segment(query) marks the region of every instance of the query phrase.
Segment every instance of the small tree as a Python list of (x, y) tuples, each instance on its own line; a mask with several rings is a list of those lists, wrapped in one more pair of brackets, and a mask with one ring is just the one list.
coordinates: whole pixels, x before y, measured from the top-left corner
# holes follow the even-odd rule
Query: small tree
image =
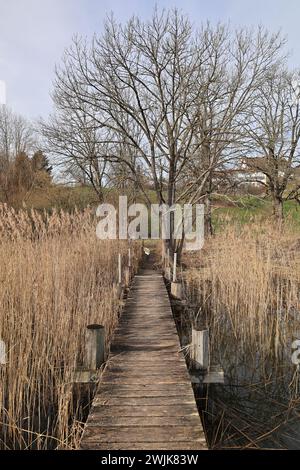
[[(103, 202), (103, 191), (105, 184), (105, 179), (108, 168), (108, 160), (104, 159), (107, 153), (107, 145), (101, 137), (101, 130), (97, 127), (95, 122), (90, 115), (86, 112), (85, 107), (71, 109), (65, 105), (57, 115), (51, 117), (48, 122), (40, 122), (40, 130), (45, 142), (45, 147), (52, 155), (53, 161), (58, 167), (63, 168), (64, 175), (70, 177), (78, 183), (89, 184), (92, 186), (96, 193), (100, 202)], [(55, 99), (58, 109), (62, 107), (57, 97)]]
[(21, 116), (14, 113), (4, 105), (0, 105), (0, 188), (2, 197), (8, 202), (13, 198), (17, 187), (20, 185), (25, 186), (29, 184), (29, 179), (26, 183), (26, 177), (19, 172), (22, 166), (27, 176), (29, 175), (29, 165), (27, 165), (27, 153), (32, 150), (34, 143), (34, 135), (33, 130), (29, 122)]
[(53, 167), (49, 165), (48, 159), (45, 155), (41, 150), (36, 151), (31, 159), (31, 165), (33, 173), (33, 180), (32, 184), (34, 188), (43, 188), (49, 186), (51, 182), (52, 178), (51, 172)]
[(27, 154), (24, 152), (20, 152), (16, 157), (14, 165), (14, 186), (15, 190), (19, 192), (22, 190), (29, 190), (32, 186), (34, 179), (34, 174), (31, 161)]

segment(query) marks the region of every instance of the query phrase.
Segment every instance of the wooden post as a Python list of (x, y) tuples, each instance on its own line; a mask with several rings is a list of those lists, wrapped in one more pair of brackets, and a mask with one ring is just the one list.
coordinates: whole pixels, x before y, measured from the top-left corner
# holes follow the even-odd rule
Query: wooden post
[(170, 281), (171, 279), (171, 270), (170, 266), (167, 266), (165, 269), (165, 278)]
[(181, 300), (182, 298), (182, 284), (179, 282), (172, 282), (171, 285), (171, 295), (175, 298)]
[(121, 284), (122, 284), (122, 262), (121, 253), (119, 253), (118, 258), (118, 283)]
[(122, 300), (123, 294), (123, 288), (122, 284), (118, 283), (117, 286), (117, 296), (119, 300)]
[(197, 369), (207, 370), (209, 366), (209, 330), (207, 329), (203, 330), (199, 330), (193, 327), (192, 330), (191, 358), (193, 361), (194, 368)]
[(4, 341), (0, 339), (0, 365), (4, 365), (7, 364), (6, 351), (6, 346)]
[(128, 251), (128, 267), (131, 268), (131, 248), (129, 248)]
[(130, 284), (131, 276), (130, 267), (128, 267), (124, 269), (124, 281), (125, 287), (128, 287)]
[(177, 279), (175, 278), (177, 278), (177, 274), (176, 270), (177, 266), (177, 254), (175, 251), (174, 255), (173, 266), (173, 283), (175, 283)]
[(169, 248), (168, 248), (166, 253), (165, 256), (164, 276), (167, 280), (171, 281), (171, 270), (169, 260)]
[(85, 347), (84, 366), (86, 369), (93, 370), (99, 369), (105, 361), (105, 330), (104, 326), (97, 324), (89, 324), (86, 330)]
[[(132, 257), (131, 248), (129, 248), (128, 251), (128, 274), (125, 273), (125, 277), (127, 274), (128, 279), (127, 280), (127, 285), (129, 285), (134, 272), (132, 264)], [(126, 278), (125, 280), (125, 285), (126, 283)]]
[(181, 282), (177, 282), (177, 252), (174, 253), (173, 264), (173, 275), (171, 285), (171, 295), (175, 298), (179, 299), (180, 301), (182, 298), (182, 286)]

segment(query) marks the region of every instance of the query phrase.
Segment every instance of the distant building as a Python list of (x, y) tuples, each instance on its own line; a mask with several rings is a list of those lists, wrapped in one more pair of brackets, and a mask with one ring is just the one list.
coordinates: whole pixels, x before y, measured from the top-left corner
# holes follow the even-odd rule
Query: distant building
[[(240, 165), (233, 168), (226, 168), (214, 172), (214, 180), (219, 186), (227, 182), (235, 186), (242, 185), (248, 185), (259, 188), (263, 188), (263, 185), (268, 185), (268, 176), (266, 176), (272, 172), (272, 164), (274, 164), (274, 168), (273, 170), (278, 172), (278, 177), (281, 178), (286, 175), (286, 170), (289, 169), (287, 160), (282, 158), (280, 161), (268, 161), (265, 157), (261, 157), (247, 157), (240, 159)], [(293, 168), (289, 176), (289, 180), (300, 180), (300, 165)], [(275, 162), (280, 168), (275, 167)]]
[[(267, 184), (268, 176), (273, 171), (278, 172), (278, 177), (280, 178), (284, 177), (288, 168), (288, 164), (287, 160), (283, 158), (277, 161), (273, 160), (269, 160), (265, 157), (261, 157), (246, 157), (242, 159), (240, 168), (235, 169), (238, 180), (254, 186), (259, 186), (262, 184)], [(300, 175), (300, 167), (295, 167), (290, 177), (293, 178)], [(279, 168), (275, 167), (275, 162), (278, 167)], [(274, 168), (271, 167), (274, 163)]]

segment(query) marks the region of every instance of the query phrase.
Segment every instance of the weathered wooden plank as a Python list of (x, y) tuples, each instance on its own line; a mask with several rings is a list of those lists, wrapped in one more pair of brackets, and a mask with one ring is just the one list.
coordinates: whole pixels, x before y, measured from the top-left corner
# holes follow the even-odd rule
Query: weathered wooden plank
[[(179, 370), (174, 367), (166, 369), (152, 367), (145, 369), (140, 369), (138, 372), (138, 376), (158, 376), (165, 375), (166, 373), (173, 377), (181, 377), (189, 379), (189, 375), (187, 371), (183, 369), (184, 370)], [(120, 367), (111, 367), (107, 370), (107, 374), (111, 374), (113, 376), (136, 376), (137, 374), (137, 368), (130, 368), (124, 369)]]
[[(178, 367), (177, 361), (168, 360), (163, 358), (162, 357), (163, 363), (159, 363), (155, 361), (150, 360), (147, 364), (143, 361), (135, 363), (128, 361), (112, 362), (111, 365), (112, 368), (116, 368), (114, 367), (121, 368), (122, 366), (123, 371), (133, 371), (135, 367), (135, 369), (143, 369), (149, 371), (153, 370), (155, 367), (159, 370), (164, 371), (164, 373), (168, 373), (168, 372), (172, 373), (175, 366)], [(184, 368), (186, 364), (182, 361), (178, 361)], [(112, 369), (108, 368), (105, 371), (105, 373), (109, 373)]]
[(157, 338), (155, 341), (153, 340), (139, 339), (131, 340), (126, 337), (122, 340), (121, 338), (117, 339), (114, 343), (115, 348), (119, 346), (124, 350), (128, 349), (132, 350), (135, 349), (150, 350), (152, 349), (161, 350), (165, 348), (171, 349), (175, 351), (178, 350), (174, 347), (174, 343), (172, 339), (168, 340), (162, 339), (160, 342)]
[(96, 397), (102, 397), (104, 401), (108, 397), (112, 395), (116, 398), (138, 398), (171, 397), (169, 398), (175, 397), (179, 397), (177, 396), (188, 398), (193, 401), (194, 400), (194, 396), (192, 392), (189, 392), (184, 389), (178, 389), (171, 390), (167, 389), (163, 390), (139, 390), (135, 389), (125, 390), (124, 391), (123, 384), (118, 384), (118, 389), (115, 388), (102, 392), (102, 389), (98, 391)]
[(153, 442), (157, 441), (162, 442), (168, 442), (189, 441), (191, 440), (201, 442), (203, 435), (197, 427), (187, 425), (171, 426), (151, 426), (121, 427), (117, 426), (105, 427), (97, 425), (99, 426), (87, 426), (85, 430), (85, 441), (87, 442), (91, 441), (104, 442)]
[[(160, 396), (158, 397), (126, 397), (122, 398), (122, 404), (125, 406), (146, 406), (169, 405), (175, 405), (194, 404), (194, 397), (190, 396), (183, 396), (171, 397), (173, 396), (165, 397)], [(106, 396), (101, 398), (98, 394), (94, 399), (95, 406), (100, 405), (119, 405), (120, 401), (119, 397), (111, 396), (113, 397)]]
[(178, 442), (138, 442), (139, 443), (131, 442), (132, 443), (124, 442), (102, 442), (100, 443), (96, 441), (92, 442), (82, 442), (81, 449), (86, 450), (142, 450), (178, 450), (182, 451), (193, 450), (207, 450), (206, 442), (204, 438), (202, 440), (195, 442), (194, 441), (188, 442), (184, 441)]
[[(173, 346), (174, 345), (162, 345), (158, 343), (154, 344), (146, 344), (148, 343), (140, 344), (131, 344), (130, 342), (126, 343), (118, 342), (119, 343), (114, 343), (112, 350), (113, 352), (122, 351), (133, 351), (140, 352), (142, 351), (150, 353), (155, 351), (158, 352), (162, 352), (166, 351), (167, 352), (176, 354), (178, 352), (178, 348)], [(160, 354), (163, 356), (165, 354)]]
[[(100, 413), (98, 414), (104, 417), (107, 416), (134, 417), (134, 416), (147, 418), (151, 416), (193, 416), (197, 411), (195, 406), (190, 404), (178, 405), (180, 406), (168, 405), (142, 406), (141, 405), (137, 406), (114, 405), (114, 406), (105, 405), (101, 405), (93, 406), (91, 413)], [(88, 420), (87, 424), (88, 426), (89, 422)], [(101, 424), (101, 421), (98, 423)]]
[[(128, 384), (118, 383), (112, 384), (105, 379), (106, 381), (102, 383), (98, 390), (97, 395), (109, 394), (113, 394), (117, 396), (134, 396), (134, 392), (138, 396), (175, 396), (179, 395), (192, 396), (193, 398), (193, 391), (186, 388), (184, 382), (178, 383), (166, 384), (162, 384), (154, 382), (149, 384), (134, 384), (130, 383)], [(156, 385), (152, 389), (147, 386)]]
[(188, 390), (188, 392), (193, 394), (192, 389), (187, 389), (185, 382), (181, 383), (171, 384), (159, 384), (155, 383), (149, 384), (117, 384), (115, 385), (107, 384), (103, 381), (99, 384), (98, 391), (99, 394), (104, 393), (108, 391), (113, 391), (114, 393), (123, 391), (127, 392), (134, 391), (141, 391), (145, 392), (158, 391), (165, 392), (169, 393), (173, 391), (177, 393)]
[(113, 354), (112, 353), (110, 361), (124, 361), (128, 362), (132, 361), (136, 361), (136, 363), (141, 362), (156, 362), (156, 363), (162, 359), (164, 361), (180, 361), (185, 367), (185, 362), (181, 353), (177, 351), (173, 352), (160, 351), (162, 352), (152, 351), (148, 352), (138, 351), (133, 352), (131, 351), (121, 352)]
[(184, 384), (172, 384), (171, 386), (168, 384), (149, 384), (146, 386), (143, 384), (136, 385), (132, 384), (118, 384), (113, 386), (104, 384), (98, 389), (97, 396), (105, 396), (108, 394), (118, 397), (150, 397), (165, 396), (169, 397), (181, 395), (193, 397), (193, 393), (192, 390), (187, 390), (186, 385)]
[(133, 375), (127, 376), (125, 375), (121, 377), (120, 375), (116, 374), (115, 375), (111, 374), (107, 374), (107, 375), (103, 377), (103, 382), (107, 384), (109, 383), (134, 384), (150, 384), (154, 383), (161, 384), (168, 384), (185, 383), (186, 377), (181, 375), (178, 377), (166, 376), (157, 375), (159, 376), (138, 376), (140, 375), (134, 376)]
[(137, 338), (135, 334), (129, 333), (128, 334), (125, 330), (123, 334), (118, 334), (118, 335), (114, 337), (114, 343), (118, 342), (119, 341), (123, 341), (125, 342), (130, 341), (133, 345), (136, 341), (148, 344), (166, 342), (166, 343), (171, 342), (173, 346), (174, 344), (174, 333), (173, 335), (169, 333), (163, 334), (162, 334), (158, 331), (156, 335), (149, 335), (145, 334), (141, 335)]
[(100, 413), (91, 413), (89, 420), (89, 426), (99, 425), (100, 421), (102, 427), (107, 426), (123, 426), (128, 427), (145, 426), (169, 426), (171, 427), (177, 425), (181, 426), (186, 425), (193, 425), (197, 427), (199, 423), (199, 415), (197, 414), (185, 416), (148, 416), (146, 425), (145, 423), (145, 417), (135, 416), (126, 417), (116, 416), (104, 416)]
[(150, 358), (146, 361), (143, 359), (137, 359), (137, 360), (126, 358), (122, 356), (120, 360), (120, 357), (109, 361), (108, 368), (111, 364), (112, 366), (116, 365), (120, 367), (126, 368), (137, 367), (143, 368), (148, 367), (150, 368), (154, 366), (166, 369), (173, 366), (177, 367), (178, 363), (182, 363), (183, 366), (185, 366), (185, 362), (183, 358), (179, 357), (174, 358), (174, 357), (163, 356), (163, 363), (156, 358)]

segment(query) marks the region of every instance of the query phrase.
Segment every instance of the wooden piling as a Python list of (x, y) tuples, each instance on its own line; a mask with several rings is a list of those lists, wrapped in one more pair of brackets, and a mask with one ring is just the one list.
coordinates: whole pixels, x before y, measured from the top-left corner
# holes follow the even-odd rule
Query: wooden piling
[(121, 253), (119, 253), (118, 258), (118, 283), (121, 284), (122, 284), (122, 262)]
[(129, 287), (131, 279), (131, 270), (129, 266), (124, 269), (124, 281), (125, 287)]
[(191, 358), (193, 362), (193, 365), (195, 369), (207, 370), (209, 366), (209, 329), (200, 330), (193, 327), (192, 330)]
[(4, 341), (0, 339), (0, 365), (5, 365), (7, 363), (6, 354), (6, 346)]
[(177, 254), (175, 251), (173, 261), (173, 283), (175, 283), (177, 279)]
[(129, 270), (131, 267), (131, 263), (132, 265), (131, 260), (131, 248), (129, 248), (128, 251), (128, 266)]
[(169, 256), (170, 258), (170, 251), (168, 247), (167, 252), (166, 263), (166, 267), (169, 267), (170, 261)]
[(172, 297), (177, 298), (175, 299), (181, 300), (182, 298), (182, 284), (179, 282), (174, 282), (174, 280), (171, 284), (171, 293)]
[(170, 266), (168, 266), (165, 268), (165, 272), (164, 275), (166, 279), (170, 281), (171, 279), (171, 270)]
[(105, 330), (104, 326), (97, 324), (91, 324), (87, 326), (86, 332), (85, 343), (85, 347), (84, 366), (86, 369), (93, 370), (99, 369), (105, 361)]

